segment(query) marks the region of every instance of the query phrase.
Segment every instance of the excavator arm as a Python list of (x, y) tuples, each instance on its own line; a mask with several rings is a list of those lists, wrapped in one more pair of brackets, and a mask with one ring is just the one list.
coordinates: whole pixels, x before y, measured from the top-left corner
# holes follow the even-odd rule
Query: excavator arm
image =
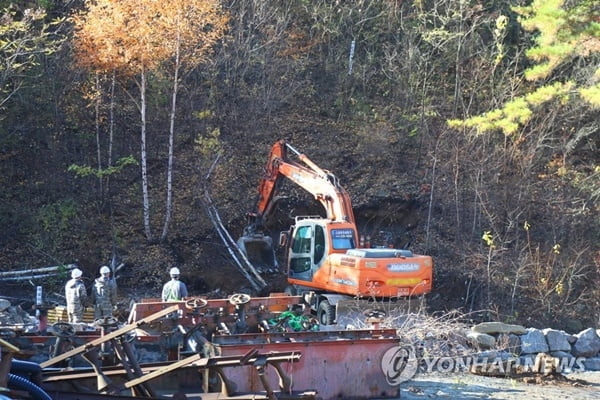
[[(256, 210), (251, 216), (255, 223), (262, 223), (273, 210), (277, 198), (276, 194), (278, 185), (282, 178), (286, 178), (303, 188), (314, 196), (315, 200), (319, 201), (326, 211), (326, 217), (335, 222), (347, 222), (354, 223), (354, 216), (349, 195), (339, 183), (338, 179), (331, 172), (321, 169), (305, 155), (294, 148), (284, 140), (279, 140), (272, 146), (263, 177), (259, 185), (259, 198), (256, 206)], [(288, 150), (295, 154), (301, 163), (291, 160), (288, 156)]]

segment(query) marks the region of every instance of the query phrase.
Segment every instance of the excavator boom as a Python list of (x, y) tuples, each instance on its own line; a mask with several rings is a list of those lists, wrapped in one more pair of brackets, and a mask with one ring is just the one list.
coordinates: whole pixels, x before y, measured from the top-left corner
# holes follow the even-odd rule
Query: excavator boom
[[(256, 208), (256, 216), (263, 219), (267, 218), (274, 204), (273, 200), (280, 178), (286, 178), (300, 186), (313, 195), (315, 199), (321, 203), (326, 211), (326, 217), (332, 221), (340, 221), (354, 223), (354, 216), (349, 195), (339, 183), (338, 179), (331, 172), (321, 169), (305, 155), (299, 152), (284, 140), (279, 140), (272, 146), (264, 174), (259, 186), (259, 198)], [(304, 165), (289, 159), (287, 155), (289, 149)]]
[[(313, 195), (315, 199), (321, 203), (326, 212), (326, 217), (333, 222), (346, 222), (354, 224), (354, 216), (349, 195), (339, 183), (338, 179), (331, 173), (320, 168), (305, 155), (301, 153), (284, 140), (279, 140), (272, 145), (259, 188), (259, 197), (254, 211), (248, 214), (249, 222), (237, 244), (252, 264), (260, 269), (278, 268), (274, 252), (272, 238), (265, 233), (265, 226), (277, 202), (277, 192), (279, 184), (284, 177), (300, 186)], [(296, 155), (299, 162), (291, 160), (288, 156), (288, 151)]]

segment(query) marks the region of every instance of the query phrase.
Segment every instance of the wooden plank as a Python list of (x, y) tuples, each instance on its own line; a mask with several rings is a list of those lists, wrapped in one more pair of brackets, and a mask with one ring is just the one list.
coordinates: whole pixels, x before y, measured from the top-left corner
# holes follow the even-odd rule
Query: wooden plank
[(179, 307), (175, 305), (153, 314), (134, 323), (125, 326), (121, 328), (89, 342), (81, 346), (41, 363), (40, 366), (43, 368), (50, 366), (74, 356), (82, 353), (92, 348), (110, 340), (118, 337), (146, 323), (148, 323), (174, 312), (178, 311)]
[(185, 366), (201, 359), (200, 354), (196, 354), (191, 356), (170, 364), (170, 365), (164, 367), (156, 370), (141, 377), (129, 381), (124, 384), (125, 388), (130, 388), (138, 385), (155, 378), (159, 376)]
[[(12, 344), (0, 338), (0, 348), (3, 352), (16, 353), (20, 352), (20, 349)], [(1, 356), (0, 360), (2, 360)]]
[[(48, 323), (52, 324), (60, 321), (64, 322), (68, 322), (68, 317), (67, 310), (65, 306), (56, 306), (56, 307), (47, 311), (47, 319)], [(83, 314), (82, 321), (86, 323), (94, 322), (95, 318), (95, 312), (93, 307), (86, 307)]]

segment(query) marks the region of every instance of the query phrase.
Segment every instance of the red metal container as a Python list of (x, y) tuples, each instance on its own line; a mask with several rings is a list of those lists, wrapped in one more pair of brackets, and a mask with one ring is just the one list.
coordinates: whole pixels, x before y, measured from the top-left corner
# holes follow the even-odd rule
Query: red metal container
[[(399, 340), (394, 329), (378, 330), (309, 332), (266, 334), (249, 334), (218, 336), (213, 337), (213, 343), (222, 356), (242, 355), (256, 349), (261, 353), (278, 352), (301, 352), (300, 362), (283, 364), (284, 372), (292, 379), (292, 390), (316, 390), (320, 399), (379, 399), (399, 397), (399, 387), (390, 385), (386, 380), (382, 367), (382, 358), (385, 352), (391, 348), (399, 345)], [(236, 392), (258, 392), (264, 389), (257, 370), (251, 366), (242, 366), (227, 370), (227, 377), (236, 384)], [(265, 372), (270, 388), (279, 389), (279, 377), (274, 368), (270, 367)]]

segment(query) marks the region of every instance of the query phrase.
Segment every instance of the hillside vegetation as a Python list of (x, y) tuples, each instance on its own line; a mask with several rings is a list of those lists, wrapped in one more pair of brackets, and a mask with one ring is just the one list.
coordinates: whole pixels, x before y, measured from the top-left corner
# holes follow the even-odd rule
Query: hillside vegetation
[[(6, 270), (75, 263), (82, 267), (89, 282), (104, 264), (126, 265), (118, 274), (123, 297), (156, 297), (171, 265), (180, 267), (192, 293), (233, 293), (245, 285), (204, 211), (205, 193), (209, 193), (227, 229), (237, 238), (256, 199), (258, 182), (271, 144), (282, 137), (339, 178), (352, 197), (362, 233), (377, 238), (384, 236), (398, 246), (434, 256), (435, 288), (428, 301), (432, 312), (458, 308), (479, 318), (553, 326), (575, 332), (598, 324), (600, 263), (600, 132), (600, 33), (598, 9), (593, 0), (554, 1), (351, 1), (177, 0), (107, 1), (0, 1), (0, 169), (0, 265)], [(274, 232), (289, 226), (289, 211), (319, 213), (308, 194), (290, 186)], [(33, 287), (1, 283), (0, 292), (34, 293)], [(61, 278), (43, 282), (49, 293), (63, 291)], [(271, 275), (272, 290), (284, 289), (281, 275)]]

